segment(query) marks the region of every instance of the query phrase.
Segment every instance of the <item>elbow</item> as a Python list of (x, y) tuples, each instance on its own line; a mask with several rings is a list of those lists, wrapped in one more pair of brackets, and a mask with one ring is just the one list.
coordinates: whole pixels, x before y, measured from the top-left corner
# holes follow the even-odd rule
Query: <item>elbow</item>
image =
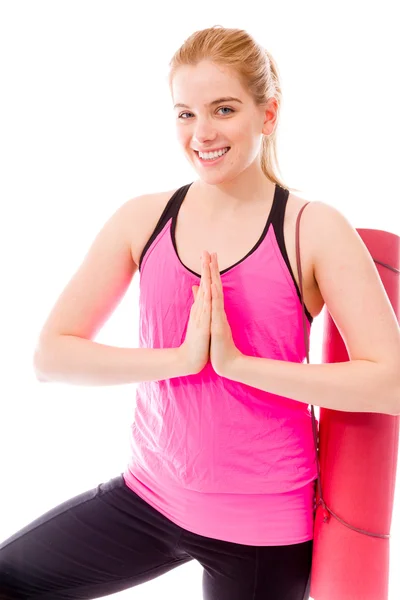
[(43, 366), (43, 362), (40, 351), (36, 350), (34, 354), (33, 361), (33, 368), (35, 376), (37, 381), (42, 382), (48, 382), (49, 380), (45, 377), (44, 372)]
[(42, 374), (35, 371), (36, 380), (41, 383), (45, 383), (49, 382), (49, 380), (45, 378)]
[(389, 367), (385, 367), (381, 374), (378, 394), (376, 395), (380, 404), (385, 402), (386, 406), (386, 410), (381, 413), (393, 416), (400, 416), (400, 371), (392, 366)]
[(400, 416), (400, 384), (399, 382), (395, 395), (395, 412), (392, 414), (395, 416)]
[(38, 382), (48, 382), (52, 380), (46, 375), (49, 373), (50, 365), (54, 362), (55, 348), (55, 343), (58, 338), (59, 337), (53, 334), (44, 336), (43, 333), (39, 339), (34, 350), (33, 363), (34, 374)]
[(394, 390), (392, 397), (392, 404), (391, 402), (392, 409), (390, 414), (393, 416), (400, 416), (400, 386), (399, 373), (396, 373), (395, 381)]
[(40, 370), (39, 372), (39, 370), (35, 362), (34, 361), (33, 368), (35, 377), (38, 382), (46, 382), (48, 381), (44, 376)]

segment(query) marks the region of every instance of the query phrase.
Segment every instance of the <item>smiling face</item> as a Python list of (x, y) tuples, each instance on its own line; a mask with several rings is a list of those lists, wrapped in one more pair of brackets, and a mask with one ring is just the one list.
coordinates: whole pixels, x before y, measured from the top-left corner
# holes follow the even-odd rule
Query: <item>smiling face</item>
[[(275, 105), (270, 103), (262, 106), (256, 106), (252, 98), (241, 84), (238, 77), (227, 69), (207, 61), (203, 61), (194, 66), (185, 65), (178, 68), (172, 82), (172, 91), (177, 137), (186, 157), (196, 170), (201, 178), (208, 183), (215, 184), (234, 179), (242, 172), (253, 167), (260, 169), (259, 162), (261, 142), (264, 134), (271, 134), (275, 124)], [(229, 151), (215, 161), (202, 160), (196, 150), (206, 151), (230, 147)]]

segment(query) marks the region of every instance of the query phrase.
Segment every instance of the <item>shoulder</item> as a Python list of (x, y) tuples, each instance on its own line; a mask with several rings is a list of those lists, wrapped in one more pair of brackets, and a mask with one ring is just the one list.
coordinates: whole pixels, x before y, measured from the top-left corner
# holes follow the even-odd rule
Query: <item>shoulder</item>
[(134, 197), (125, 202), (120, 208), (121, 218), (126, 220), (129, 225), (130, 229), (135, 228), (135, 232), (139, 232), (152, 224), (154, 220), (157, 221), (169, 200), (178, 188), (172, 190), (142, 194)]
[(304, 236), (309, 235), (313, 239), (322, 238), (322, 240), (329, 231), (331, 235), (338, 234), (345, 228), (353, 228), (346, 216), (340, 210), (326, 202), (317, 200), (308, 200), (290, 193), (290, 198), (292, 198), (292, 217), (296, 220), (302, 208), (304, 207), (301, 217), (301, 228)]
[[(339, 209), (328, 203), (321, 201), (310, 201), (304, 211), (304, 215), (307, 231), (317, 243), (316, 250), (320, 249), (322, 245), (335, 243), (339, 244), (341, 238), (347, 234), (358, 235), (356, 230), (346, 216)], [(304, 205), (308, 201), (303, 201)]]
[(179, 188), (175, 188), (171, 190), (146, 193), (136, 196), (128, 200), (124, 205), (128, 209), (126, 210), (134, 212), (135, 210), (140, 211), (144, 209), (148, 210), (150, 212), (158, 207), (165, 206), (169, 200), (172, 196)]
[(165, 207), (169, 200), (178, 188), (170, 190), (143, 194), (135, 197), (129, 200), (125, 203), (126, 208), (125, 217), (128, 228), (128, 235), (131, 246), (131, 252), (134, 262), (138, 265), (143, 248), (147, 242), (155, 228), (158, 221)]
[(290, 194), (292, 200), (291, 217), (292, 236), (295, 237), (297, 221), (300, 211), (304, 208), (301, 215), (299, 226), (299, 236), (302, 252), (307, 256), (312, 268), (315, 282), (319, 286), (322, 269), (328, 269), (329, 263), (325, 257), (333, 253), (338, 254), (343, 246), (344, 240), (348, 240), (346, 247), (347, 251), (363, 244), (361, 239), (353, 226), (342, 212), (327, 202), (316, 200), (309, 200), (302, 197)]

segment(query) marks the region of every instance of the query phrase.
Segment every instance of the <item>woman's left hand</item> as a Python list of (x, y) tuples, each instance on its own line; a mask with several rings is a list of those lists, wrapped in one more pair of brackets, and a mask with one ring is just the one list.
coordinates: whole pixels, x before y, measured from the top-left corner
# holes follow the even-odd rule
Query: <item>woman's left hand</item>
[(227, 376), (234, 361), (242, 354), (236, 346), (233, 340), (232, 333), (224, 307), (224, 301), (223, 288), (219, 271), (218, 261), (216, 252), (210, 255), (207, 251), (206, 256), (211, 258), (209, 264), (211, 279), (211, 328), (210, 359), (211, 363), (216, 373), (221, 376)]

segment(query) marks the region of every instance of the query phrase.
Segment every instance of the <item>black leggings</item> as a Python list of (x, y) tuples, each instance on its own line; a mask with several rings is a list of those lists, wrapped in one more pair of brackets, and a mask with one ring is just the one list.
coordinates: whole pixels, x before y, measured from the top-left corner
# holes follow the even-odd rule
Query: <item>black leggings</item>
[(0, 600), (65, 600), (98, 598), (142, 584), (194, 559), (203, 566), (202, 590), (204, 600), (308, 600), (309, 594), (313, 540), (286, 546), (252, 546), (223, 541), (195, 534), (176, 525), (149, 505), (127, 486), (122, 474), (55, 507), (0, 544)]

